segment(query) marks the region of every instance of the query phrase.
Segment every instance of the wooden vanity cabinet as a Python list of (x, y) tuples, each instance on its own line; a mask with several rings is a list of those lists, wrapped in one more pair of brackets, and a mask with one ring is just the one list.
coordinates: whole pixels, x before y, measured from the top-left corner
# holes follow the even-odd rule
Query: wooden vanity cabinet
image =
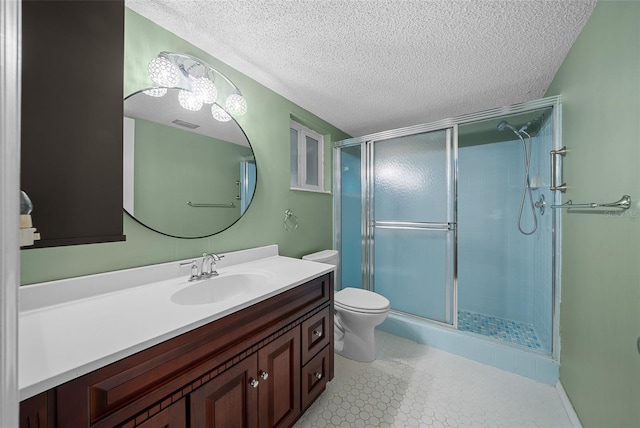
[(122, 199), (123, 165), (123, 118), (124, 0), (83, 1), (55, 0), (30, 0), (22, 2), (21, 188), (28, 194), (34, 205), (32, 216), (33, 224), (42, 237), (32, 247), (44, 247), (118, 241), (124, 240)]
[(186, 410), (186, 399), (182, 399), (149, 418), (137, 426), (140, 428), (187, 428), (187, 419), (185, 418)]
[(302, 331), (302, 360), (301, 383), (301, 401), (302, 411), (306, 410), (320, 394), (325, 388), (326, 383), (333, 377), (333, 319), (332, 306), (325, 308), (303, 322), (301, 327)]
[(294, 328), (267, 345), (258, 352), (258, 379), (260, 383), (258, 388), (259, 396), (259, 428), (276, 427), (289, 427), (301, 416), (300, 385), (301, 363), (300, 356), (300, 326)]
[(333, 378), (333, 273), (329, 273), (294, 288), (61, 385), (21, 403), (21, 418), (42, 408), (42, 397), (53, 397), (45, 406), (55, 405), (49, 413), (48, 428), (113, 427), (131, 428), (234, 427), (290, 427), (325, 388), (326, 383)]
[(55, 422), (55, 395), (53, 391), (47, 391), (23, 401), (20, 404), (19, 428), (45, 428), (54, 426)]
[(253, 354), (231, 368), (194, 391), (188, 397), (190, 406), (190, 426), (197, 427), (217, 428), (236, 427), (240, 428), (249, 427), (258, 428), (258, 385), (254, 382), (260, 382), (255, 379), (257, 368), (257, 354)]
[(289, 331), (189, 395), (191, 427), (221, 428), (236, 427), (290, 427), (300, 416), (300, 331), (298, 327)]

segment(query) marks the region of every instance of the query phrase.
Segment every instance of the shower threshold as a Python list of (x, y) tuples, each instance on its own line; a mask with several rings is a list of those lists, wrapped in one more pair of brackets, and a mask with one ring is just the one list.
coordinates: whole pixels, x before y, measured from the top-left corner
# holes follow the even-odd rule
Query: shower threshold
[(488, 315), (462, 310), (458, 310), (458, 330), (470, 332), (490, 337), (506, 342), (528, 348), (528, 349), (544, 351), (542, 346), (532, 325)]

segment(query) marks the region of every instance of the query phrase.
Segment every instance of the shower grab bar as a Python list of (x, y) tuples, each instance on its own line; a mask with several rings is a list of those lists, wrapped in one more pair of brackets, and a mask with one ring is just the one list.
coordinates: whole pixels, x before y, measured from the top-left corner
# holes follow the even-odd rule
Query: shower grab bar
[(446, 231), (455, 229), (455, 223), (447, 223), (425, 222), (415, 222), (393, 221), (374, 221), (373, 227), (384, 229), (396, 229), (419, 230), (435, 230)]
[(623, 195), (621, 199), (615, 202), (607, 203), (585, 203), (575, 204), (570, 200), (563, 204), (557, 205), (552, 205), (551, 208), (564, 208), (568, 209), (589, 208), (615, 208), (623, 210), (627, 210), (631, 205), (631, 197), (628, 195)]
[(205, 207), (226, 208), (234, 208), (236, 207), (234, 203), (233, 202), (228, 204), (219, 204), (201, 203), (197, 203), (189, 201), (186, 204), (192, 207)]
[(560, 191), (564, 193), (567, 189), (567, 185), (564, 181), (560, 186), (556, 185), (556, 173), (557, 167), (556, 167), (558, 156), (563, 157), (567, 154), (567, 150), (566, 146), (558, 150), (551, 150), (550, 153), (551, 177), (551, 183), (550, 190), (555, 191)]

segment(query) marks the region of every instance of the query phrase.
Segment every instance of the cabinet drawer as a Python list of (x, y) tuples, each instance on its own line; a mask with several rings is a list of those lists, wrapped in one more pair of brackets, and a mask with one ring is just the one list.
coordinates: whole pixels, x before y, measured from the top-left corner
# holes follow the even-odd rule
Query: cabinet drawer
[(301, 396), (302, 408), (303, 412), (324, 390), (326, 385), (330, 378), (330, 363), (331, 351), (329, 346), (326, 346), (302, 368), (301, 381), (302, 387)]
[(329, 306), (324, 309), (302, 323), (302, 365), (306, 364), (314, 355), (328, 344), (331, 338), (333, 326), (331, 315), (332, 314), (331, 307)]

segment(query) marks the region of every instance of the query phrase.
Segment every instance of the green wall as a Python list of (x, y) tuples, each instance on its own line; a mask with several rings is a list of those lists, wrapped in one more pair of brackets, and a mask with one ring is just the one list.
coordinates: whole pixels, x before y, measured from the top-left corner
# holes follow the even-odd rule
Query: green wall
[(560, 379), (584, 427), (640, 427), (640, 358), (635, 343), (640, 333), (640, 19), (640, 2), (600, 1), (555, 77), (546, 95), (562, 94), (563, 116), (563, 142), (569, 150), (564, 162), (564, 177), (569, 186), (563, 201), (571, 199), (575, 202), (613, 202), (626, 193), (632, 197), (632, 207), (621, 215), (567, 213), (563, 214), (561, 333), (561, 356)]
[[(199, 256), (204, 252), (224, 252), (272, 244), (279, 244), (281, 254), (296, 257), (332, 246), (332, 195), (289, 190), (289, 122), (292, 115), (330, 138), (325, 138), (325, 172), (331, 177), (331, 146), (333, 141), (344, 139), (349, 136), (296, 105), (137, 14), (127, 9), (125, 17), (125, 95), (153, 85), (146, 74), (147, 64), (161, 51), (182, 52), (202, 58), (231, 78), (242, 91), (249, 105), (248, 114), (238, 119), (252, 145), (258, 169), (257, 186), (253, 202), (243, 217), (233, 226), (220, 234), (200, 239), (180, 239), (167, 237), (150, 231), (124, 214), (125, 242), (74, 246), (45, 249), (27, 249), (21, 251), (21, 283), (26, 284), (152, 264)], [(293, 210), (299, 221), (299, 227), (293, 232), (284, 231), (283, 224), (285, 208)]]

